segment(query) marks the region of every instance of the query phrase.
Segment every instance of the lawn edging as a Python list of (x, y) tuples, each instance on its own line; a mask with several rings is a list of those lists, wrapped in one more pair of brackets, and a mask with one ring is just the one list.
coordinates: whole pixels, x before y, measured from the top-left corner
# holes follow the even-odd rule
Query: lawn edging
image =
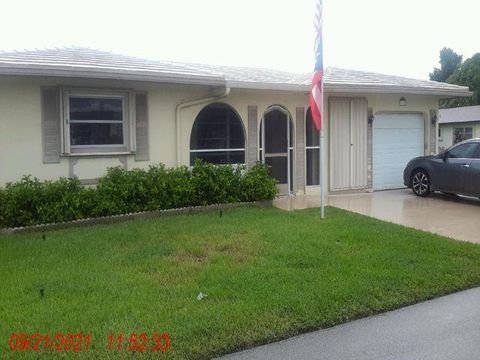
[(149, 219), (162, 217), (166, 216), (191, 214), (208, 212), (218, 210), (230, 209), (245, 206), (271, 207), (273, 202), (270, 200), (260, 200), (262, 201), (244, 202), (219, 204), (215, 204), (203, 206), (196, 206), (150, 211), (123, 214), (91, 218), (87, 218), (64, 222), (57, 223), (41, 224), (36, 225), (10, 228), (0, 228), (0, 235), (13, 234), (29, 232), (36, 232), (88, 226), (93, 225), (118, 223), (130, 220), (141, 219)]

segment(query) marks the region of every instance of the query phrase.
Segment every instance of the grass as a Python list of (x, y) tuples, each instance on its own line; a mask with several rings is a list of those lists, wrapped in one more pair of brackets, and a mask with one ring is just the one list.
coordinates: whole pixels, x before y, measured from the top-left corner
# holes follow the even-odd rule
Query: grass
[[(315, 329), (327, 327), (356, 318), (370, 315), (480, 284), (480, 246), (449, 239), (331, 208), (327, 208), (327, 220), (319, 221), (317, 209), (289, 212), (276, 209), (247, 207), (224, 211), (221, 218), (217, 212), (48, 232), (43, 241), (41, 233), (0, 236), (0, 354), (10, 354), (8, 339), (13, 332), (52, 334), (59, 332), (90, 333), (93, 339), (90, 355), (95, 358), (132, 358), (132, 352), (106, 350), (107, 336), (113, 334), (168, 332), (171, 336), (171, 348), (165, 353), (136, 353), (134, 358), (209, 358)], [(84, 358), (86, 354), (43, 352), (40, 357), (59, 356)], [(38, 352), (24, 351), (18, 357), (37, 358)], [(209, 295), (200, 302), (195, 297), (201, 292)], [(44, 288), (44, 298), (38, 293)]]

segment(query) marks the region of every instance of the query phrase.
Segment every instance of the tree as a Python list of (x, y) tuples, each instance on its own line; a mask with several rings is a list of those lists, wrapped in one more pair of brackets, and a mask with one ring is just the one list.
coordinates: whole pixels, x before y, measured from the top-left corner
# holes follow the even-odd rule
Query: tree
[(456, 54), (452, 49), (445, 47), (440, 51), (440, 68), (434, 68), (433, 72), (429, 74), (430, 80), (442, 82), (446, 82), (448, 78), (452, 75), (462, 62), (462, 55)]
[(445, 106), (448, 107), (456, 107), (463, 106), (480, 105), (480, 53), (476, 53), (470, 58), (466, 60), (457, 69), (447, 80), (448, 83), (464, 86), (468, 86), (470, 90), (474, 92), (473, 97), (457, 98), (447, 100)]

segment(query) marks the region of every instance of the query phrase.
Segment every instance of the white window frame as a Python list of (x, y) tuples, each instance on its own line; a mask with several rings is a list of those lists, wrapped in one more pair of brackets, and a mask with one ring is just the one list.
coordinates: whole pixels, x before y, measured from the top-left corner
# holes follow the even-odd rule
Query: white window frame
[[(211, 105), (218, 105), (220, 104), (225, 106), (235, 113), (242, 127), (243, 139), (244, 146), (241, 148), (223, 148), (215, 149), (217, 148), (197, 149), (191, 149), (189, 144), (189, 166), (191, 169), (193, 165), (191, 162), (191, 155), (197, 153), (209, 153), (230, 152), (228, 153), (237, 152), (244, 152), (244, 162), (240, 163), (228, 163), (222, 165), (229, 165), (238, 166), (245, 165), (247, 160), (246, 143), (246, 134), (244, 124), (242, 119), (234, 107), (228, 104), (224, 103), (211, 103), (202, 108), (196, 117), (192, 125), (190, 132), (190, 141), (191, 141), (193, 129), (197, 120), (199, 114), (204, 110)], [(219, 163), (214, 165), (220, 165)]]
[[(80, 155), (131, 154), (135, 152), (135, 95), (132, 91), (126, 90), (82, 89), (84, 88), (62, 88), (61, 95), (62, 99), (61, 104), (62, 127), (63, 131), (62, 143), (63, 155), (75, 156)], [(70, 121), (70, 116), (69, 101), (71, 97), (100, 98), (122, 99), (123, 109), (122, 119), (123, 129), (123, 144), (89, 145), (72, 145), (70, 135), (70, 124), (79, 122), (77, 121)], [(104, 120), (99, 120), (94, 123), (118, 123), (118, 121)]]

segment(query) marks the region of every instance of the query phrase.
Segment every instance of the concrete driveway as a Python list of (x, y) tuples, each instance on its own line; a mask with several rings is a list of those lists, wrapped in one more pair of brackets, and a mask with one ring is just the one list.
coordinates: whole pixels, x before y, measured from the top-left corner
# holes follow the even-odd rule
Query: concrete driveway
[[(435, 194), (427, 198), (416, 197), (409, 189), (382, 191), (370, 193), (347, 194), (329, 195), (328, 204), (335, 207), (373, 217), (383, 220), (461, 240), (480, 243), (480, 200), (468, 198), (455, 198), (440, 194)], [(298, 196), (275, 200), (274, 204), (280, 208), (289, 209), (298, 209), (319, 206), (319, 196)]]

